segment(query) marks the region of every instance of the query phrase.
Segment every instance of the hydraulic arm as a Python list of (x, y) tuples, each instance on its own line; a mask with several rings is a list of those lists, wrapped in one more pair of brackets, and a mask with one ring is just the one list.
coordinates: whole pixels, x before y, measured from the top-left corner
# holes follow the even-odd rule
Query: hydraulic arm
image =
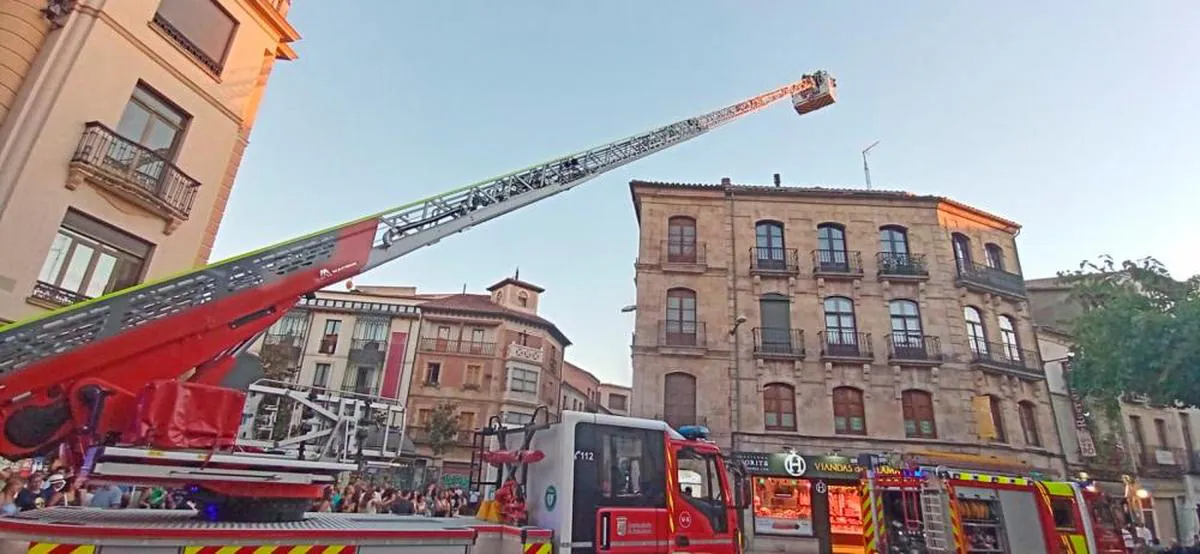
[(718, 110), (468, 186), (154, 282), (140, 285), (0, 328), (0, 456), (13, 459), (41, 453), (66, 440), (74, 441), (75, 452), (84, 452), (88, 445), (114, 439), (129, 426), (139, 393), (148, 381), (186, 377), (197, 383), (221, 385), (237, 359), (256, 337), (295, 305), (300, 297), (388, 262), (448, 236), (572, 188), (606, 172), (691, 139), (789, 96), (801, 115), (833, 103), (835, 82), (826, 72), (816, 72), (795, 82)]

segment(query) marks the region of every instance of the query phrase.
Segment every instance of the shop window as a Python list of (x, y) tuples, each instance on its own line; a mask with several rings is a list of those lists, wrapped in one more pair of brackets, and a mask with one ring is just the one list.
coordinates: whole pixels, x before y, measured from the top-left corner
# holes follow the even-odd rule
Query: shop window
[(918, 390), (910, 390), (902, 392), (902, 410), (906, 437), (913, 438), (924, 438), (933, 439), (937, 437), (932, 398), (930, 393)]
[(828, 508), (830, 523), (830, 529), (835, 544), (842, 543), (842, 537), (849, 537), (851, 545), (860, 540), (863, 534), (862, 501), (859, 486), (833, 485), (828, 485)]
[(842, 434), (866, 435), (865, 414), (862, 391), (852, 387), (838, 387), (833, 390), (833, 407), (835, 423), (835, 433)]
[(690, 448), (683, 448), (677, 452), (679, 488), (683, 499), (701, 512), (715, 531), (721, 533), (728, 531), (728, 520), (726, 516), (726, 506), (721, 493), (720, 471), (715, 456), (711, 454), (701, 454)]
[(812, 484), (809, 480), (789, 478), (755, 477), (753, 481), (753, 506), (755, 535), (813, 536)]
[(764, 426), (768, 430), (796, 431), (795, 409), (795, 391), (793, 387), (785, 384), (776, 383), (765, 386), (763, 394), (764, 408)]
[(1056, 529), (1060, 531), (1077, 532), (1078, 528), (1075, 515), (1075, 504), (1073, 500), (1068, 498), (1051, 497), (1050, 502), (1050, 507)]

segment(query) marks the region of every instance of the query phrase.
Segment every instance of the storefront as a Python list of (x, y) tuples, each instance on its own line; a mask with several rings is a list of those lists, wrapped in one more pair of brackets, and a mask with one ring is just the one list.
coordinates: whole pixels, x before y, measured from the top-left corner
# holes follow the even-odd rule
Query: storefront
[[(848, 458), (837, 456), (809, 456), (793, 453), (766, 453), (738, 452), (733, 455), (744, 463), (751, 480), (753, 524), (749, 526), (757, 549), (773, 550), (780, 546), (793, 550), (843, 554), (859, 554), (864, 552), (863, 503), (860, 486), (861, 467)], [(778, 545), (782, 542), (807, 542), (811, 548), (795, 548), (800, 545)]]

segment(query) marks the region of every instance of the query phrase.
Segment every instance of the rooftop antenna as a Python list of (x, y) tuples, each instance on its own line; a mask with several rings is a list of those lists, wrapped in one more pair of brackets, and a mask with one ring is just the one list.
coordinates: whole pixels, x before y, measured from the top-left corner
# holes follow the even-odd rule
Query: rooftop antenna
[(863, 167), (865, 178), (866, 189), (871, 191), (872, 185), (867, 154), (881, 142), (877, 140), (863, 150), (862, 151)]
[(467, 283), (464, 282), (462, 289), (462, 294), (467, 294)]
[(519, 266), (517, 266), (515, 270), (513, 279), (519, 281)]

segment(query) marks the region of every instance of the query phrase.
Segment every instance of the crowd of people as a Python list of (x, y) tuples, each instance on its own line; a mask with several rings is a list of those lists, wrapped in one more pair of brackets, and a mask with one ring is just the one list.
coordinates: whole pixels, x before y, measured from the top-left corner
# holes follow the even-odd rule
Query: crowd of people
[(398, 515), (424, 515), (434, 517), (456, 517), (462, 515), (473, 515), (478, 508), (479, 496), (477, 491), (466, 492), (461, 488), (443, 488), (432, 483), (421, 489), (404, 490), (359, 482), (340, 489), (327, 488), (322, 499), (315, 503), (314, 511), (321, 512), (362, 513), (390, 513)]

